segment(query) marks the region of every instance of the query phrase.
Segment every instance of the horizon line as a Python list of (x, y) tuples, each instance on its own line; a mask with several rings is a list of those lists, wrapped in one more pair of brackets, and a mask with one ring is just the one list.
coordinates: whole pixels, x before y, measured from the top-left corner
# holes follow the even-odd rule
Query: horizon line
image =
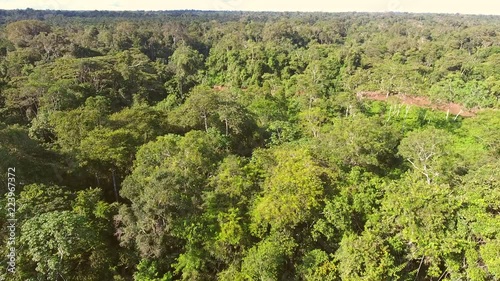
[(195, 12), (215, 12), (258, 13), (307, 13), (344, 14), (350, 14), (354, 13), (365, 14), (402, 14), (425, 15), (452, 15), (475, 16), (500, 16), (500, 14), (485, 14), (471, 13), (449, 12), (423, 12), (401, 11), (304, 11), (296, 10), (284, 11), (262, 10), (222, 10), (200, 9), (176, 9), (154, 10), (126, 10), (128, 9), (121, 10), (99, 9), (41, 9), (28, 7), (26, 8), (0, 8), (0, 11), (24, 11), (29, 10), (33, 11), (48, 12), (52, 11), (55, 12), (61, 11), (74, 12), (141, 12), (184, 12), (188, 11)]

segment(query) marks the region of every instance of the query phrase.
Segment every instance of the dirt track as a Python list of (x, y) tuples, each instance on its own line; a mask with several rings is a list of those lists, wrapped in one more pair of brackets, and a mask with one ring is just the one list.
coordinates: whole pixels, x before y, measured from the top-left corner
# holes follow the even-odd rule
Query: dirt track
[(476, 115), (475, 110), (468, 110), (463, 106), (459, 104), (455, 103), (439, 104), (433, 104), (428, 98), (419, 96), (410, 96), (403, 94), (388, 95), (380, 92), (358, 92), (357, 97), (361, 99), (367, 98), (365, 99), (384, 101), (395, 99), (399, 100), (399, 102), (403, 104), (412, 105), (425, 108), (429, 108), (445, 112), (449, 112), (450, 114), (463, 116), (464, 117), (471, 117)]

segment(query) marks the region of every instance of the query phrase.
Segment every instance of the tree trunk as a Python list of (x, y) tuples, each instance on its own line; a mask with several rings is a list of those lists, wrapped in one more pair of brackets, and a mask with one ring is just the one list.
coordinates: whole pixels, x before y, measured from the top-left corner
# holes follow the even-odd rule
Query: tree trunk
[(203, 120), (204, 118), (204, 123), (205, 131), (208, 132), (208, 126), (207, 115), (206, 113), (202, 115)]
[(97, 183), (97, 187), (100, 187), (100, 183), (97, 171), (95, 174)]
[(225, 135), (228, 136), (229, 135), (228, 128), (228, 121), (229, 120), (225, 119)]
[(114, 190), (116, 201), (117, 203), (119, 200), (119, 199), (117, 187), (115, 175), (115, 171), (114, 169), (110, 170), (112, 171), (112, 177)]
[(460, 110), (457, 114), (454, 119), (455, 122), (456, 120), (460, 114), (461, 112), (462, 114), (462, 109), (460, 109)]

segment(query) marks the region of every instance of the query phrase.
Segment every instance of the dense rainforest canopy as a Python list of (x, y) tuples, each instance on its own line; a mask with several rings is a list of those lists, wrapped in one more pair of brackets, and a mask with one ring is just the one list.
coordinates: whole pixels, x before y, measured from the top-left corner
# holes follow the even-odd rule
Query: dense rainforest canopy
[[(500, 17), (422, 14), (200, 12), (196, 11), (155, 12), (39, 11), (29, 10), (0, 11), (0, 180), (6, 188), (15, 176), (15, 195), (2, 191), (0, 218), (0, 280), (132, 280), (139, 281), (194, 280), (461, 280), (487, 281), (500, 280), (500, 33)], [(9, 270), (12, 250), (9, 241), (15, 241), (15, 274)], [(17, 200), (15, 213), (6, 208), (13, 196)], [(430, 107), (404, 101), (424, 100)], [(14, 215), (17, 220), (15, 230), (8, 228)]]

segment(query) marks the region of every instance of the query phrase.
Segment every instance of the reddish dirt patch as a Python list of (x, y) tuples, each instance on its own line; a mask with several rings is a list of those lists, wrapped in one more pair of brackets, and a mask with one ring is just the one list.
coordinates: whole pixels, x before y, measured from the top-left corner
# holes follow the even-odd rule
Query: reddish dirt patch
[(217, 91), (222, 91), (226, 89), (226, 87), (221, 85), (214, 85), (213, 89)]
[(393, 100), (398, 100), (401, 104), (412, 105), (425, 108), (429, 108), (445, 112), (449, 112), (450, 114), (463, 116), (464, 117), (471, 117), (476, 115), (476, 110), (468, 110), (463, 106), (459, 104), (455, 103), (440, 104), (432, 103), (428, 98), (419, 96), (411, 96), (404, 94), (393, 94), (389, 95), (379, 92), (359, 92), (356, 96), (360, 99), (366, 99), (382, 101)]

